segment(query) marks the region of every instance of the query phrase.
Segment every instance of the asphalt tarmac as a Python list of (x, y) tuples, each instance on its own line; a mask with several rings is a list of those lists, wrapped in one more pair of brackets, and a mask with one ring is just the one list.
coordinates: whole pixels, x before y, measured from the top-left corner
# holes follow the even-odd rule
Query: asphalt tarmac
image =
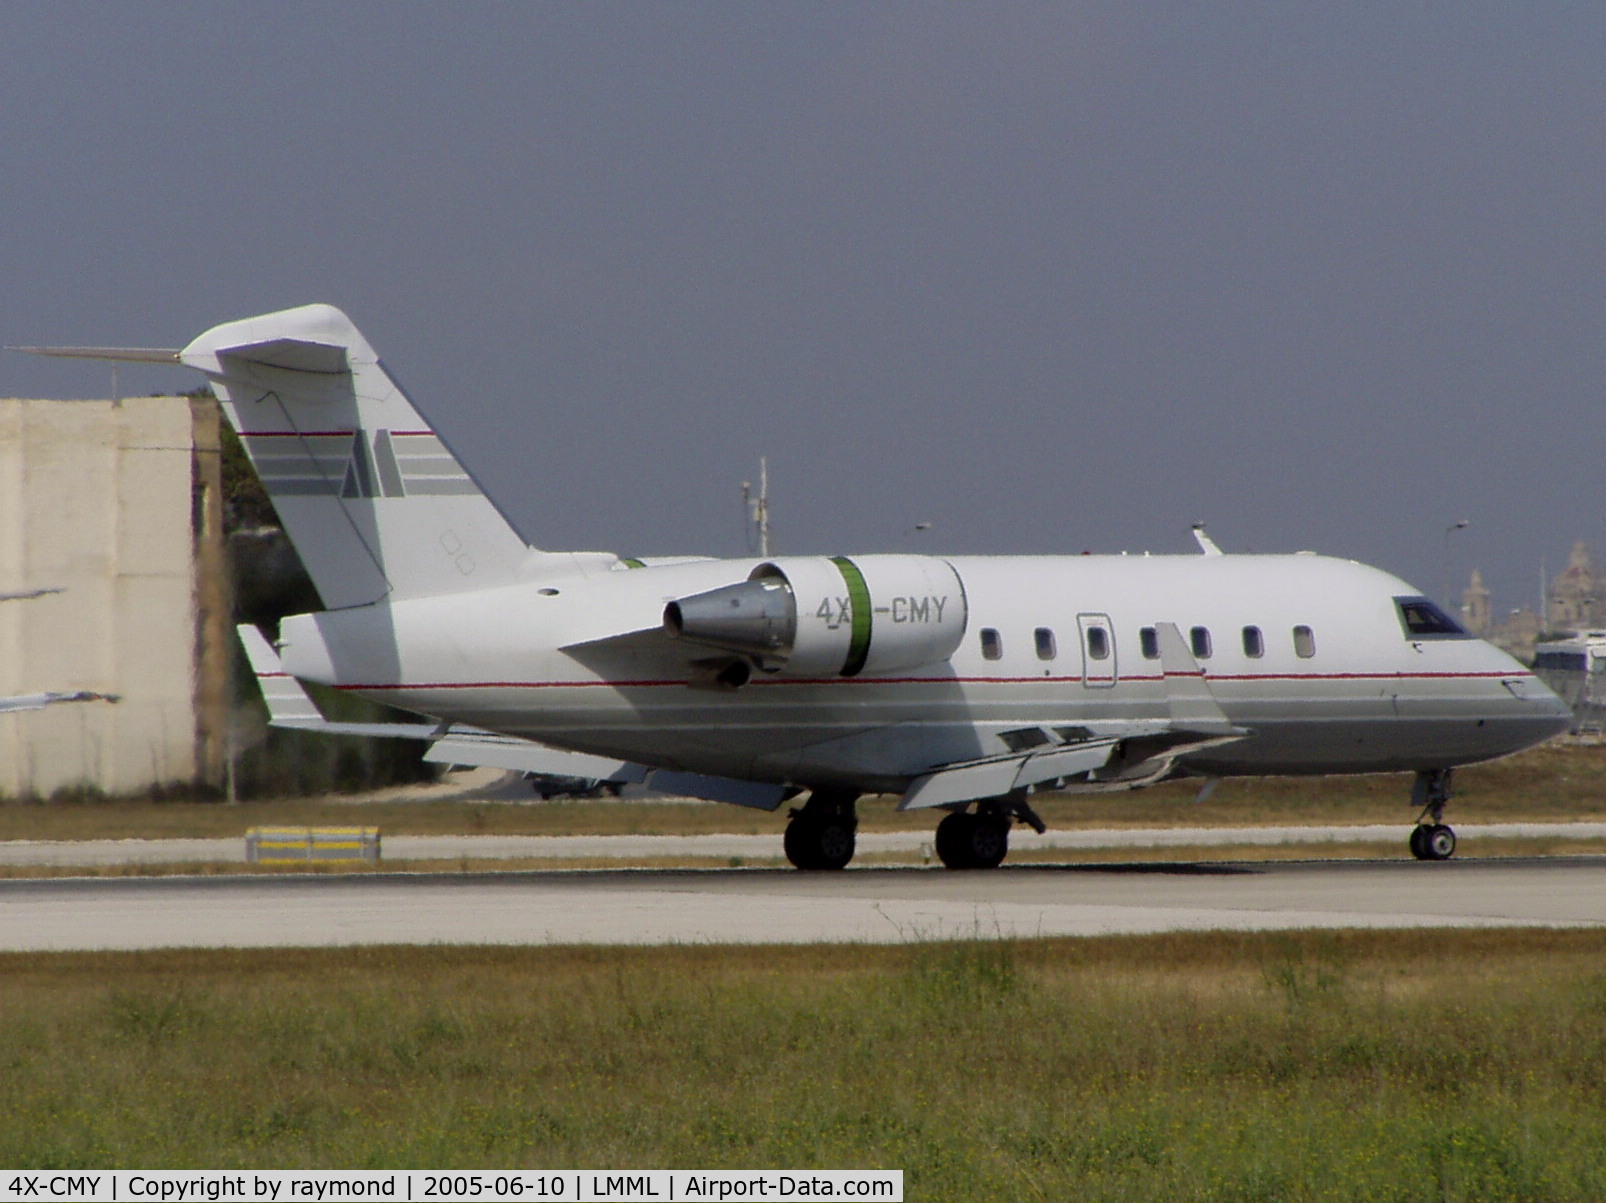
[(585, 944), (891, 942), (970, 937), (989, 938), (1201, 930), (1606, 925), (1606, 856), (1416, 862), (1410, 860), (1009, 866), (990, 871), (952, 872), (936, 868), (852, 869), (839, 873), (801, 873), (790, 870), (637, 870), (427, 874), (15, 879), (0, 881), (0, 950), (35, 950), (432, 944)]
[[(386, 860), (644, 860), (670, 858), (739, 858), (757, 862), (783, 855), (779, 831), (765, 835), (503, 836), (384, 836), (383, 855)], [(1011, 848), (1017, 853), (1048, 849), (1148, 848), (1387, 842), (1405, 850), (1411, 823), (1394, 824), (1199, 828), (1131, 828), (1052, 830), (1040, 835), (1019, 826), (1011, 832)], [(0, 841), (0, 865), (98, 866), (117, 864), (244, 863), (246, 856), (243, 838), (57, 841)], [(1463, 842), (1483, 838), (1606, 839), (1606, 822), (1458, 824), (1455, 831)], [(921, 854), (929, 861), (934, 857), (932, 831), (860, 833), (858, 851)]]

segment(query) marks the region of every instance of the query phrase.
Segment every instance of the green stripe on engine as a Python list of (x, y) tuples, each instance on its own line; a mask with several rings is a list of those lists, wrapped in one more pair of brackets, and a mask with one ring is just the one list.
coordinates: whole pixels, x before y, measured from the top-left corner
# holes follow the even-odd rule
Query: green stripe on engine
[(851, 608), (851, 636), (848, 652), (840, 674), (847, 677), (856, 676), (865, 667), (871, 642), (871, 607), (869, 590), (861, 571), (849, 558), (832, 557), (832, 562), (838, 567), (848, 591)]
[(633, 569), (646, 567), (644, 562), (638, 558), (628, 557), (620, 561), (628, 568)]

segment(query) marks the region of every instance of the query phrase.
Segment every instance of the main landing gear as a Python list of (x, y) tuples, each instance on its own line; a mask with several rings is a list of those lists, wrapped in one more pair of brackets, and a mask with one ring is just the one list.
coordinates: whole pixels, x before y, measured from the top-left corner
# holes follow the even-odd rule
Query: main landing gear
[(936, 851), (944, 866), (950, 869), (992, 869), (1001, 864), (1007, 854), (1009, 833), (1013, 819), (1018, 818), (1041, 834), (1046, 826), (1026, 801), (1026, 790), (1019, 790), (1009, 795), (977, 802), (975, 812), (962, 810), (950, 813), (938, 824), (935, 840)]
[(855, 806), (858, 794), (851, 791), (814, 790), (803, 807), (793, 809), (784, 835), (783, 846), (788, 860), (797, 868), (807, 870), (841, 870), (850, 862), (855, 852), (857, 820)]
[[(1041, 834), (1047, 827), (1027, 802), (1025, 789), (1007, 795), (976, 802), (974, 812), (967, 808), (948, 813), (936, 830), (936, 850), (944, 866), (951, 869), (994, 869), (1006, 858), (1011, 824), (1018, 819)], [(840, 870), (846, 867), (855, 853), (857, 821), (855, 805), (859, 794), (853, 790), (814, 789), (803, 806), (792, 810), (782, 843), (789, 863), (802, 870)]]
[(1439, 861), (1447, 860), (1453, 855), (1456, 847), (1456, 837), (1453, 829), (1442, 822), (1445, 807), (1451, 796), (1451, 769), (1442, 769), (1418, 772), (1413, 786), (1412, 805), (1419, 806), (1421, 810), (1408, 842), (1415, 859)]

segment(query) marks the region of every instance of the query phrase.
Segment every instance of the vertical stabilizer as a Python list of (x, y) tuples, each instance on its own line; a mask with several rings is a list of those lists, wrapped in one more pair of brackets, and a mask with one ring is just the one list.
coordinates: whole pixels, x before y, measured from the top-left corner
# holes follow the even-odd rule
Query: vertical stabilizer
[(331, 609), (495, 586), (517, 580), (531, 551), (384, 370), (370, 346), (342, 311), (326, 305), (310, 305), (218, 326), (199, 337), (179, 354), (182, 362), (207, 374), (326, 606)]

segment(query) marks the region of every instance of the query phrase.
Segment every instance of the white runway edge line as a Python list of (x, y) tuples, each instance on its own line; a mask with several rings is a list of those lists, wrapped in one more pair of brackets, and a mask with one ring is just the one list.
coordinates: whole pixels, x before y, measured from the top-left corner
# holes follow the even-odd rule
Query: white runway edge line
[(902, 1170), (800, 1170), (665, 1170), (305, 1171), (235, 1171), (231, 1170), (47, 1172), (0, 1170), (0, 1203), (43, 1203), (48, 1200), (72, 1200), (89, 1203), (218, 1203), (241, 1200), (251, 1203), (338, 1203), (370, 1199), (424, 1203), (487, 1203), (494, 1200), (589, 1203), (702, 1203), (722, 1201), (818, 1199), (867, 1200), (902, 1203), (904, 1195)]
[[(489, 859), (587, 860), (695, 857), (760, 860), (783, 857), (780, 832), (770, 835), (492, 836), (383, 836), (383, 858), (391, 861)], [(1051, 830), (1041, 836), (1021, 828), (1011, 834), (1012, 850), (1016, 856), (1038, 850), (1067, 849), (1256, 846), (1381, 842), (1405, 845), (1410, 823), (1318, 827), (1288, 826)], [(0, 841), (0, 865), (94, 866), (120, 864), (245, 863), (244, 837), (221, 839), (41, 841)], [(1484, 838), (1581, 840), (1606, 839), (1606, 822), (1516, 823), (1456, 825), (1461, 841)], [(859, 853), (919, 853), (933, 842), (932, 832), (868, 832), (856, 837)]]

